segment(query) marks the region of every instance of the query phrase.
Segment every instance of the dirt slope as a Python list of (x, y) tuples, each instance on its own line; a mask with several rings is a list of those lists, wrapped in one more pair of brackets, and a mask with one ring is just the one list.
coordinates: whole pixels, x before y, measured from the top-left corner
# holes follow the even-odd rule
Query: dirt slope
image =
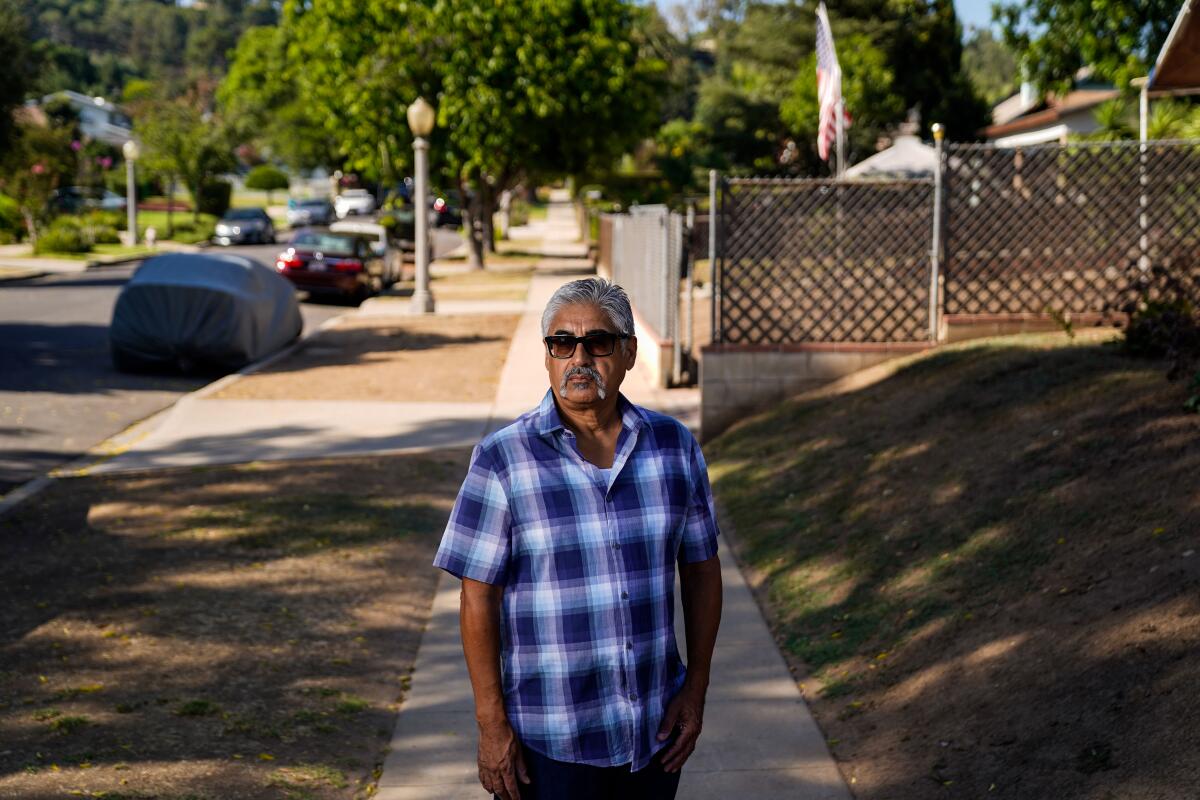
[(1112, 343), (1113, 333), (1086, 332), (1073, 342), (1058, 333), (973, 343), (914, 358), (874, 384), (832, 397), (798, 399), (740, 425), (706, 447), (716, 489), (740, 555), (750, 567), (775, 628), (846, 777), (859, 798), (1194, 798), (1200, 795), (1200, 545), (1200, 416), (1183, 413), (1185, 386), (1164, 381), (1164, 365), (1125, 357)]

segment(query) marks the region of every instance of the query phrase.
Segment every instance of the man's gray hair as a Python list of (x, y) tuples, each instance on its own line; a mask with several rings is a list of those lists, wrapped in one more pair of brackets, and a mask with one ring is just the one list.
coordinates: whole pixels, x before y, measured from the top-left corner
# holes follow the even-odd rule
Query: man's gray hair
[[(542, 336), (550, 335), (550, 326), (554, 318), (564, 306), (579, 304), (588, 304), (598, 306), (606, 315), (619, 332), (631, 336), (635, 334), (632, 309), (627, 295), (621, 287), (602, 278), (587, 278), (566, 283), (557, 290), (547, 304), (542, 316)], [(623, 350), (626, 342), (622, 341)]]

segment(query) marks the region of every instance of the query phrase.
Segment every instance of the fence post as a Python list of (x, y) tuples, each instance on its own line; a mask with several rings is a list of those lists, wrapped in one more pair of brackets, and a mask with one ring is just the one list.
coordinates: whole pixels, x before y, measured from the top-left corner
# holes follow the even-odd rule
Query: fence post
[(1148, 79), (1143, 78), (1140, 88), (1139, 99), (1139, 208), (1139, 252), (1138, 266), (1144, 279), (1150, 267), (1148, 225), (1148, 201), (1147, 152), (1149, 108)]
[(940, 273), (942, 253), (941, 242), (942, 199), (943, 187), (943, 149), (944, 127), (940, 124), (933, 124), (932, 129), (935, 142), (935, 160), (932, 232), (929, 299), (929, 337), (931, 342), (935, 343), (939, 340), (940, 330)]
[(719, 325), (720, 315), (719, 311), (720, 303), (720, 277), (718, 273), (717, 248), (717, 229), (720, 218), (718, 206), (718, 174), (716, 170), (709, 170), (709, 239), (708, 246), (710, 281), (711, 329), (710, 337), (713, 342), (723, 342)]
[(697, 362), (694, 351), (694, 297), (693, 293), (695, 284), (694, 275), (695, 254), (693, 250), (693, 233), (695, 225), (695, 201), (688, 201), (686, 216), (685, 237), (686, 245), (682, 258), (687, 259), (685, 264), (687, 274), (684, 300), (685, 310), (680, 326), (683, 330), (685, 335), (685, 345), (688, 356), (688, 362), (689, 382), (694, 384), (696, 380), (695, 370), (694, 366)]

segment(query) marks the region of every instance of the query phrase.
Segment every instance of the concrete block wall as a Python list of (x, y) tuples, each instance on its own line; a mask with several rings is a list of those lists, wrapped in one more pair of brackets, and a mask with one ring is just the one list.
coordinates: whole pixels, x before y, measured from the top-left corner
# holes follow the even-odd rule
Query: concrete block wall
[[(1058, 331), (1062, 329), (1059, 323), (1046, 314), (952, 314), (943, 316), (942, 333), (942, 343), (951, 343), (980, 338), (1012, 335), (1025, 333)], [(1090, 326), (1113, 326), (1127, 321), (1127, 315), (1119, 311), (1109, 314), (1075, 314), (1070, 317), (1073, 326), (1078, 329)]]
[(648, 326), (634, 307), (635, 334), (638, 341), (638, 362), (649, 371), (653, 385), (659, 388), (669, 388), (673, 367), (673, 340), (661, 337), (658, 333)]
[(706, 440), (712, 438), (743, 417), (766, 408), (788, 397), (830, 382), (890, 359), (927, 349), (930, 345), (923, 343), (808, 343), (793, 345), (710, 345), (703, 348), (700, 375), (701, 403), (701, 439)]

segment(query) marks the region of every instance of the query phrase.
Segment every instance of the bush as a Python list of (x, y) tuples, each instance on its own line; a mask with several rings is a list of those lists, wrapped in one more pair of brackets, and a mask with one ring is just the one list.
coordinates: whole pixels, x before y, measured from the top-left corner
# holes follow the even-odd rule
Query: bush
[(38, 237), (34, 250), (36, 254), (49, 253), (85, 253), (90, 251), (92, 244), (77, 220), (69, 217), (63, 217), (56, 220), (43, 232)]
[(24, 221), (21, 215), (18, 203), (13, 199), (0, 193), (0, 243), (12, 243), (21, 239), (25, 233)]
[[(143, 198), (161, 195), (165, 189), (158, 179), (148, 174), (146, 170), (138, 170), (136, 174), (136, 185), (137, 197), (139, 205)], [(113, 169), (106, 174), (105, 183), (108, 189), (126, 198), (126, 177), (124, 169)]]
[[(1191, 371), (1200, 359), (1200, 314), (1184, 286), (1173, 276), (1156, 267), (1151, 277), (1164, 287), (1158, 299), (1150, 300), (1148, 294), (1144, 293), (1137, 304), (1127, 309), (1129, 316), (1124, 335), (1124, 348), (1134, 355), (1156, 358), (1166, 358), (1169, 362), (1167, 377), (1173, 381)], [(1189, 401), (1189, 411), (1200, 404), (1200, 396), (1193, 396)]]
[(197, 207), (200, 213), (209, 214), (219, 218), (223, 216), (230, 207), (232, 186), (229, 182), (221, 180), (212, 180), (201, 185), (196, 202)]
[(262, 190), (266, 191), (269, 197), (272, 191), (279, 190), (285, 190), (289, 188), (289, 182), (286, 173), (272, 165), (264, 164), (252, 168), (245, 179), (245, 185), (247, 189)]
[(109, 225), (95, 225), (85, 228), (85, 236), (90, 237), (92, 244), (118, 244), (121, 240), (117, 228)]

